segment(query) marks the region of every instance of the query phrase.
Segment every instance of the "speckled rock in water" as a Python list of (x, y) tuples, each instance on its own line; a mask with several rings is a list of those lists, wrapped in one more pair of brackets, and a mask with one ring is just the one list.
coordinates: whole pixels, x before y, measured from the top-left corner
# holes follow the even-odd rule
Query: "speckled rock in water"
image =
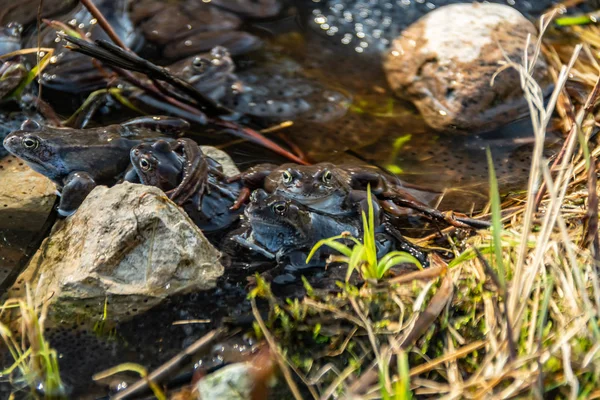
[(18, 278), (10, 294), (15, 296), (23, 292), (23, 284), (29, 281), (38, 301), (49, 300), (51, 318), (72, 321), (77, 319), (88, 320), (102, 316), (102, 308), (105, 298), (109, 301), (108, 318), (122, 321), (155, 306), (167, 297), (175, 294), (209, 289), (215, 286), (216, 280), (224, 272), (219, 260), (220, 254), (206, 239), (202, 233), (179, 207), (166, 198), (163, 192), (154, 187), (124, 183), (109, 189), (103, 186), (94, 189), (75, 214), (55, 226), (50, 236), (46, 239), (25, 270)]
[(56, 197), (56, 187), (49, 179), (34, 171), (14, 156), (8, 156), (0, 159), (0, 229), (35, 231), (40, 230), (49, 216)]
[[(533, 24), (511, 7), (493, 4), (476, 4), (449, 5), (432, 12), (409, 27), (393, 44), (385, 59), (384, 66), (389, 83), (398, 95), (412, 101), (418, 108), (428, 125), (438, 130), (455, 130), (472, 132), (492, 129), (523, 115), (527, 109), (522, 94), (518, 72), (512, 69), (507, 70), (498, 75), (493, 86), (489, 86), (491, 79), (500, 66), (499, 62), (504, 60), (501, 47), (511, 60), (520, 63), (528, 34), (532, 35), (531, 41), (535, 43), (537, 31)], [(538, 82), (546, 80), (546, 64), (542, 56), (533, 74)]]

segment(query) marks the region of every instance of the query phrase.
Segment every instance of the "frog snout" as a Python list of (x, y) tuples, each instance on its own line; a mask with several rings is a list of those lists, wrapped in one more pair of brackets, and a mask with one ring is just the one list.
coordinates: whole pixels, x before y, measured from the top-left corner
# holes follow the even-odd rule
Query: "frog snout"
[(7, 151), (13, 153), (17, 146), (20, 140), (17, 136), (13, 135), (8, 135), (3, 141), (3, 145)]

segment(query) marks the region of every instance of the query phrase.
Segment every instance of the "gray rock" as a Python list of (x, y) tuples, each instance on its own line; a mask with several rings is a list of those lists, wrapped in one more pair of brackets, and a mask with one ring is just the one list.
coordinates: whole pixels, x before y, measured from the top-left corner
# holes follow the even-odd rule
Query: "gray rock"
[[(504, 5), (472, 3), (448, 5), (431, 12), (412, 25), (394, 42), (384, 61), (384, 66), (389, 83), (398, 95), (413, 102), (431, 127), (438, 130), (456, 130), (460, 132), (472, 132), (489, 130), (527, 114), (527, 107), (522, 95), (518, 71), (511, 69), (504, 71), (496, 77), (494, 85), (490, 86), (491, 79), (505, 59), (502, 50), (513, 61), (520, 64), (528, 33), (533, 44), (537, 39), (537, 31), (534, 25), (515, 9)], [(542, 56), (536, 67), (534, 75), (538, 81), (546, 82), (546, 63)]]
[(40, 230), (49, 216), (56, 197), (56, 187), (49, 179), (34, 171), (20, 160), (13, 156), (8, 156), (0, 159), (0, 229), (5, 229), (35, 232)]
[(51, 320), (96, 320), (102, 316), (104, 301), (108, 299), (108, 319), (125, 320), (158, 304), (167, 297), (176, 294), (210, 289), (215, 286), (217, 278), (223, 274), (223, 268), (219, 261), (220, 255), (183, 211), (173, 203), (157, 188), (124, 182), (109, 189), (101, 185), (94, 189), (74, 215), (57, 224), (10, 291), (14, 297), (24, 292), (23, 284), (28, 281), (38, 302), (49, 302)]
[(240, 172), (236, 165), (228, 154), (222, 150), (216, 148), (211, 146), (200, 146), (203, 153), (207, 156), (213, 159), (221, 164), (223, 168), (223, 173), (227, 176), (231, 176), (239, 174)]

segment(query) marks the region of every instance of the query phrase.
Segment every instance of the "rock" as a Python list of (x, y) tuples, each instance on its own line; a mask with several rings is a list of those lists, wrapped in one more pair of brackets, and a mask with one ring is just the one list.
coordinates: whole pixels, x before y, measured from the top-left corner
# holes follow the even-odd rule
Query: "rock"
[(208, 375), (199, 381), (196, 385), (197, 400), (249, 400), (263, 398), (267, 398), (268, 387), (275, 383), (273, 379), (274, 365), (273, 361), (259, 355), (251, 362), (242, 362), (229, 365), (222, 368)]
[(42, 175), (34, 171), (14, 156), (8, 156), (0, 159), (0, 229), (5, 229), (37, 232), (42, 228), (50, 213), (54, 204), (56, 196), (56, 189), (54, 183)]
[(223, 173), (227, 176), (231, 176), (239, 174), (240, 172), (236, 165), (231, 158), (227, 153), (221, 150), (211, 146), (200, 146), (203, 153), (207, 156), (213, 159), (221, 164), (223, 168)]
[(78, 321), (95, 320), (102, 316), (104, 303), (108, 299), (108, 319), (123, 321), (156, 305), (169, 296), (186, 292), (206, 290), (215, 287), (217, 278), (223, 274), (219, 253), (206, 239), (202, 233), (179, 207), (166, 198), (163, 192), (153, 187), (128, 183), (123, 183), (110, 188), (99, 186), (91, 192), (75, 214), (55, 226), (51, 234), (43, 243), (11, 290), (12, 297), (22, 293), (24, 283), (29, 282), (38, 302), (47, 301), (50, 306), (50, 316), (52, 320)]
[[(431, 12), (413, 24), (394, 42), (384, 61), (384, 68), (389, 82), (396, 94), (413, 102), (420, 111), (428, 125), (437, 130), (455, 130), (466, 132), (489, 130), (526, 114), (527, 108), (520, 86), (519, 73), (513, 69), (505, 70), (496, 77), (494, 85), (490, 86), (491, 79), (505, 59), (501, 47), (511, 60), (520, 64), (528, 33), (532, 35), (531, 42), (535, 44), (537, 31), (534, 25), (515, 9), (504, 5), (474, 3), (448, 5)], [(537, 82), (546, 80), (546, 63), (541, 56), (534, 73)]]

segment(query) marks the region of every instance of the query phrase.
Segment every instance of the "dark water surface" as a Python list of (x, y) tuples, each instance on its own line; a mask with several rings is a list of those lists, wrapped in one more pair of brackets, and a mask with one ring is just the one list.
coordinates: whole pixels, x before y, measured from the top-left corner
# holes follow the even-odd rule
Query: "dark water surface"
[[(408, 182), (444, 193), (440, 208), (469, 212), (483, 207), (487, 201), (488, 175), (485, 148), (491, 147), (502, 194), (523, 189), (529, 172), (532, 137), (528, 121), (518, 121), (494, 132), (470, 136), (433, 132), (427, 127), (412, 106), (395, 98), (388, 87), (381, 66), (381, 53), (395, 35), (421, 15), (441, 5), (462, 1), (376, 0), (301, 0), (281, 18), (253, 24), (250, 30), (267, 41), (264, 49), (238, 59), (239, 74), (259, 87), (263, 79), (273, 79), (273, 69), (281, 74), (264, 93), (257, 92), (255, 99), (264, 100), (273, 93), (293, 89), (293, 77), (299, 76), (312, 82), (320, 89), (306, 95), (317, 105), (312, 117), (300, 118), (290, 127), (279, 132), (296, 145), (313, 161), (342, 161), (375, 163), (395, 173)], [(255, 270), (243, 268), (222, 279), (218, 288), (209, 292), (171, 299), (151, 312), (117, 326), (100, 336), (84, 323), (66, 322), (63, 327), (48, 331), (49, 340), (61, 355), (61, 365), (66, 381), (74, 387), (77, 398), (89, 398), (106, 393), (105, 388), (91, 383), (90, 377), (93, 373), (125, 361), (135, 361), (153, 369), (224, 320), (240, 320), (249, 319), (249, 306), (245, 299), (246, 275), (251, 275)], [(0, 281), (24, 264), (41, 239), (33, 234), (16, 231), (10, 226), (0, 226)], [(260, 162), (284, 162), (280, 158), (251, 144), (229, 144), (233, 138), (196, 127), (190, 135), (201, 143), (222, 146), (234, 159), (242, 170)], [(534, 17), (551, 2), (545, 1), (498, 0), (493, 2), (510, 4)], [(60, 93), (45, 90), (44, 95), (54, 104), (61, 104), (57, 111), (66, 117), (81, 99), (61, 97)], [(326, 274), (321, 270), (310, 275), (314, 284), (331, 284), (336, 276), (331, 270)], [(289, 297), (300, 293), (301, 283), (274, 288)], [(103, 122), (127, 119), (126, 113), (115, 112), (98, 117)], [(215, 366), (222, 362), (222, 357), (214, 354), (198, 362)], [(548, 140), (548, 155), (561, 143), (558, 136)], [(173, 325), (178, 320), (210, 320), (205, 323)]]

